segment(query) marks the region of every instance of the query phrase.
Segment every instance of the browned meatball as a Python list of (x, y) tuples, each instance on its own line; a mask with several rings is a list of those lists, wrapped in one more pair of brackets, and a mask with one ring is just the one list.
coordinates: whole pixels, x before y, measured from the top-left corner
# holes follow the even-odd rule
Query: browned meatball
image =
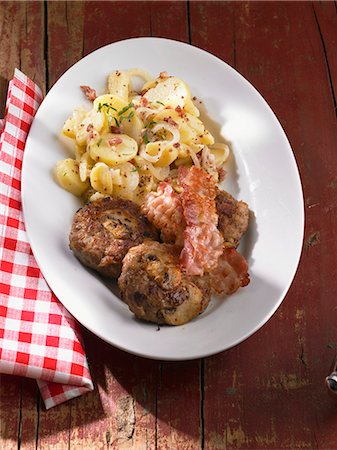
[(225, 245), (231, 247), (237, 247), (240, 239), (247, 229), (249, 221), (249, 209), (247, 203), (237, 200), (226, 191), (218, 190), (216, 198), (216, 205), (219, 218), (218, 223), (218, 228), (224, 237)]
[(129, 250), (123, 262), (122, 273), (118, 281), (123, 300), (127, 303), (131, 311), (140, 319), (160, 324), (181, 325), (191, 320), (205, 310), (210, 300), (210, 287), (208, 278), (186, 276), (179, 268), (179, 254), (173, 245), (147, 241), (142, 244)]
[(138, 245), (147, 239), (156, 239), (158, 235), (155, 229), (141, 213), (139, 207), (131, 201), (118, 198), (103, 198), (86, 205), (75, 213), (69, 239), (70, 247), (78, 259), (87, 266), (96, 270), (102, 274), (107, 276), (118, 277), (120, 273), (122, 260), (131, 247)]

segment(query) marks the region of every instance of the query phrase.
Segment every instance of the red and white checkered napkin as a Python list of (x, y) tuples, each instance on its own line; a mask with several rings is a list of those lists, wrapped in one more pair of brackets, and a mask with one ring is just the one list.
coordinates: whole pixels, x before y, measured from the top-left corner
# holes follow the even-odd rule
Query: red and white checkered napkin
[(20, 186), (22, 161), (26, 138), (34, 116), (42, 99), (41, 89), (16, 68), (14, 78), (10, 83), (6, 107), (5, 118), (2, 122), (2, 131), (0, 139), (0, 258), (0, 373), (19, 375), (36, 379), (47, 409), (93, 389), (92, 383), (84, 350), (81, 341), (79, 325), (53, 294), (44, 280), (35, 260), (28, 242), (22, 215)]

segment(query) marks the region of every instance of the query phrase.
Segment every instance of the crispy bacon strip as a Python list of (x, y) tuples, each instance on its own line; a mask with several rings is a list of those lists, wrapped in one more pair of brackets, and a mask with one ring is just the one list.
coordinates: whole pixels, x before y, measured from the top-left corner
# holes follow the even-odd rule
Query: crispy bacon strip
[(180, 263), (185, 272), (190, 275), (201, 275), (214, 269), (217, 265), (218, 259), (222, 252), (223, 239), (217, 227), (218, 222), (218, 218), (215, 201), (216, 193), (216, 186), (212, 176), (208, 175), (203, 169), (193, 166), (189, 169), (182, 167), (179, 170), (179, 181), (184, 191), (180, 194), (186, 223), (186, 228), (184, 232), (184, 247), (180, 256)]
[(217, 267), (209, 273), (209, 275), (213, 292), (217, 294), (228, 295), (233, 293), (241, 287), (248, 285), (250, 281), (248, 271), (248, 265), (244, 257), (234, 248), (224, 248), (223, 252), (219, 258)]
[(145, 198), (141, 208), (142, 212), (154, 226), (160, 230), (162, 240), (167, 243), (174, 243), (183, 247), (183, 231), (185, 227), (185, 223), (181, 201), (178, 194), (177, 194), (169, 183), (164, 181), (159, 184), (156, 192), (150, 192)]
[(80, 87), (88, 99), (88, 100), (93, 101), (97, 98), (97, 95), (95, 89), (94, 89), (89, 86), (82, 85)]

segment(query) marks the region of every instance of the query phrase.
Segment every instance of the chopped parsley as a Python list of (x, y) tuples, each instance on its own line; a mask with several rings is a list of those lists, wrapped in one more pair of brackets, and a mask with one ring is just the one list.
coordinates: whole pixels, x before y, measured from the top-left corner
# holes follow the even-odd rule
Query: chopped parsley
[(120, 121), (125, 120), (126, 120), (130, 121), (131, 119), (134, 115), (134, 111), (132, 111), (127, 115), (129, 116), (120, 116)]
[(118, 110), (107, 103), (99, 103), (98, 106), (97, 111), (100, 112), (101, 112), (102, 108), (105, 107), (107, 108), (107, 113), (108, 111), (108, 114), (110, 109), (114, 111), (116, 111)]
[(161, 101), (157, 101), (155, 102), (161, 105), (165, 106), (164, 103), (161, 102)]
[(118, 116), (121, 116), (122, 115), (132, 107), (133, 107), (133, 103), (131, 101), (130, 103), (119, 111), (118, 112)]
[(148, 133), (147, 135), (147, 130), (146, 130), (143, 136), (143, 139), (146, 145), (147, 144), (149, 143)]
[(119, 126), (121, 125), (119, 121), (116, 117), (113, 117), (114, 120), (117, 127), (121, 127)]
[(97, 146), (99, 147), (102, 142), (102, 138), (98, 141)]
[(150, 126), (155, 124), (158, 122), (152, 121), (150, 122), (146, 125), (146, 128), (150, 127)]

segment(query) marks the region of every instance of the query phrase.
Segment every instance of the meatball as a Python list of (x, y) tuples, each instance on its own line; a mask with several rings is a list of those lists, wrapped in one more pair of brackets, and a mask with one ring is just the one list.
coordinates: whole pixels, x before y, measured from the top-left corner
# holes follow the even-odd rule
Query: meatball
[(118, 198), (104, 198), (87, 204), (75, 213), (69, 238), (70, 248), (82, 263), (106, 276), (118, 277), (120, 273), (122, 260), (131, 247), (138, 245), (147, 239), (155, 239), (159, 236), (156, 230), (141, 213), (139, 207), (131, 201)]
[(122, 297), (137, 318), (159, 324), (180, 325), (191, 320), (205, 310), (210, 300), (210, 286), (208, 278), (198, 277), (190, 277), (183, 273), (179, 267), (179, 253), (173, 245), (148, 241), (130, 249), (123, 262), (122, 272), (118, 282)]
[(237, 200), (226, 191), (218, 190), (216, 198), (216, 205), (218, 216), (218, 228), (223, 236), (226, 246), (233, 247), (237, 247), (240, 239), (247, 229), (249, 221), (249, 209), (247, 203)]

